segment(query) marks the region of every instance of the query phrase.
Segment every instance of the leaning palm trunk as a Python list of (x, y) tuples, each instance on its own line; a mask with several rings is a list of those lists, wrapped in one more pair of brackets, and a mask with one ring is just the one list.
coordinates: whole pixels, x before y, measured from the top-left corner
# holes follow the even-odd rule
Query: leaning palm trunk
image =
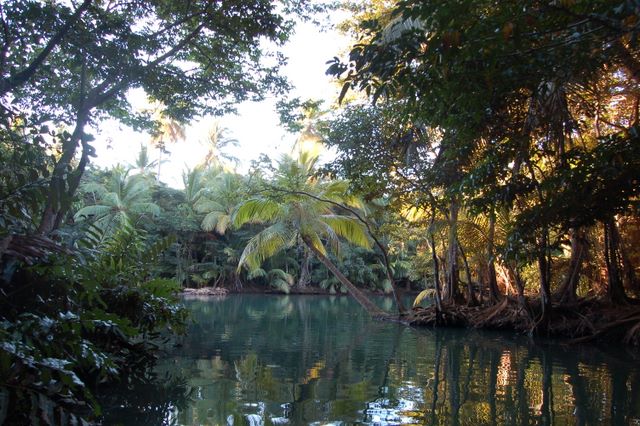
[(348, 290), (349, 292), (364, 309), (373, 317), (383, 317), (387, 316), (387, 313), (377, 306), (361, 291), (343, 275), (331, 261), (307, 239), (303, 237), (303, 240), (306, 245), (316, 256), (334, 275)]

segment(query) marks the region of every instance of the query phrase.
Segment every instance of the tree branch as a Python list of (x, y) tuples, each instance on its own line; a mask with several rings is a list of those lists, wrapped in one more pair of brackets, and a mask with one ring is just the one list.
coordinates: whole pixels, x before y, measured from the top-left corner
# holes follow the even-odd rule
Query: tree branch
[(92, 0), (84, 0), (78, 9), (71, 16), (57, 33), (52, 37), (44, 48), (27, 68), (12, 76), (0, 79), (0, 96), (5, 94), (24, 84), (36, 73), (38, 69), (44, 62), (53, 50), (62, 40), (79, 19), (82, 14), (87, 10), (90, 5)]

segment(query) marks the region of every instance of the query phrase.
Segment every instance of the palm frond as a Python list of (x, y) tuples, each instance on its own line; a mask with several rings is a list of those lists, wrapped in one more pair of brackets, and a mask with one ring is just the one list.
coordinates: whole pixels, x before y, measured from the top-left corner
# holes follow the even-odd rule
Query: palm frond
[(314, 234), (323, 239), (326, 240), (326, 244), (331, 252), (337, 255), (340, 253), (340, 241), (339, 237), (330, 225), (320, 220), (317, 220), (310, 223), (306, 226), (301, 229), (301, 234), (305, 235)]
[(260, 198), (253, 198), (242, 203), (236, 210), (233, 215), (233, 225), (238, 228), (247, 223), (258, 223), (271, 222), (276, 220), (282, 216), (283, 210), (282, 205), (275, 201), (270, 199)]
[(371, 241), (363, 224), (353, 217), (341, 215), (324, 215), (319, 218), (319, 220), (329, 225), (336, 234), (351, 243), (367, 248), (371, 248)]
[(287, 294), (290, 292), (290, 286), (288, 282), (278, 278), (277, 279), (271, 280), (269, 283), (271, 286)]
[(295, 280), (294, 279), (293, 275), (292, 275), (281, 269), (275, 269), (269, 270), (269, 276), (273, 279), (277, 279), (281, 280), (285, 282), (289, 285), (291, 286), (293, 285)]
[(217, 211), (212, 211), (206, 215), (203, 219), (201, 224), (201, 228), (205, 231), (209, 232), (215, 230), (222, 215), (224, 217), (224, 213)]
[(413, 307), (416, 307), (420, 305), (422, 301), (428, 298), (434, 298), (436, 294), (435, 289), (425, 289), (418, 294), (414, 300), (413, 305)]
[(131, 214), (132, 213), (140, 215), (150, 215), (156, 217), (160, 215), (161, 211), (160, 207), (156, 204), (151, 202), (142, 202), (131, 206), (129, 210)]
[(114, 208), (118, 209), (122, 209), (124, 205), (123, 201), (119, 194), (115, 192), (107, 192), (101, 199), (101, 204)]
[(110, 206), (98, 205), (94, 205), (92, 206), (87, 206), (80, 209), (74, 216), (74, 220), (79, 221), (85, 220), (89, 217), (93, 216), (97, 218), (104, 216), (110, 213), (112, 209)]
[(225, 207), (220, 203), (216, 201), (209, 199), (200, 199), (195, 203), (194, 207), (197, 213), (207, 213), (216, 211), (221, 212), (225, 211)]
[(231, 223), (231, 217), (226, 214), (222, 214), (218, 219), (217, 223), (215, 227), (215, 231), (220, 235), (224, 235), (229, 227)]
[(250, 239), (242, 253), (238, 266), (239, 270), (242, 266), (246, 266), (251, 270), (258, 268), (266, 259), (274, 255), (278, 252), (293, 245), (295, 241), (296, 233), (281, 223), (276, 223), (260, 232)]
[(324, 187), (319, 197), (335, 202), (364, 211), (367, 209), (364, 202), (361, 198), (349, 193), (350, 183), (346, 180), (334, 180), (327, 183)]
[(314, 248), (322, 254), (326, 256), (327, 254), (326, 249), (317, 233), (313, 232), (311, 232), (305, 235), (305, 242), (306, 242), (311, 245), (312, 248)]
[(108, 191), (103, 184), (96, 182), (88, 182), (84, 184), (83, 184), (81, 188), (81, 190), (85, 193), (94, 193), (96, 196), (101, 197)]
[(263, 278), (267, 276), (267, 272), (264, 269), (260, 268), (255, 268), (248, 273), (247, 277), (250, 281), (251, 280), (258, 278)]

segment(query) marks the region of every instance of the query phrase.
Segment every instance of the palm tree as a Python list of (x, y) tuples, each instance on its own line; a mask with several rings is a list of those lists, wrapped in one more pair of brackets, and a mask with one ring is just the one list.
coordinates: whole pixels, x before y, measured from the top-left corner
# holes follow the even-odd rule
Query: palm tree
[(154, 148), (158, 149), (157, 172), (157, 181), (160, 181), (161, 164), (163, 163), (162, 155), (170, 153), (167, 149), (167, 142), (175, 143), (181, 140), (184, 140), (186, 136), (184, 126), (180, 123), (163, 113), (162, 106), (156, 106), (153, 111), (153, 114), (157, 123), (157, 126), (154, 132), (152, 132), (150, 143)]
[(248, 274), (247, 278), (251, 280), (264, 279), (268, 284), (276, 289), (288, 294), (294, 283), (294, 277), (285, 271), (277, 268), (267, 271), (261, 268), (256, 268)]
[(260, 195), (243, 202), (234, 213), (233, 222), (235, 226), (239, 227), (246, 223), (264, 223), (270, 225), (250, 239), (240, 258), (238, 269), (244, 266), (251, 270), (259, 268), (264, 261), (282, 250), (296, 246), (300, 242), (324, 264), (348, 290), (357, 301), (373, 316), (382, 316), (386, 314), (341, 273), (328, 257), (327, 247), (335, 252), (339, 251), (340, 238), (362, 247), (371, 248), (371, 243), (364, 225), (354, 217), (338, 213), (330, 202), (340, 202), (356, 207), (362, 207), (355, 197), (346, 196), (348, 182), (339, 180), (326, 182), (313, 177), (311, 173), (316, 160), (315, 156), (307, 156), (303, 154), (297, 161), (286, 155), (279, 163), (275, 179), (276, 186), (269, 188)]
[(210, 128), (205, 143), (208, 149), (208, 151), (202, 165), (205, 167), (210, 167), (223, 170), (228, 163), (238, 164), (239, 160), (235, 157), (223, 151), (230, 146), (236, 147), (240, 145), (237, 139), (228, 136), (228, 129), (224, 127), (217, 121), (215, 121)]
[(129, 166), (133, 168), (137, 171), (137, 173), (148, 178), (156, 179), (153, 169), (157, 165), (157, 160), (152, 161), (149, 155), (147, 146), (140, 144), (140, 150), (134, 164)]
[(185, 189), (184, 190), (186, 203), (195, 210), (195, 206), (201, 198), (206, 190), (207, 176), (202, 166), (197, 166), (192, 169), (186, 168), (182, 174), (182, 178)]
[(75, 221), (82, 221), (92, 218), (95, 225), (108, 232), (112, 232), (120, 226), (132, 226), (142, 218), (149, 216), (157, 216), (161, 213), (159, 206), (152, 202), (149, 189), (148, 183), (144, 177), (140, 175), (129, 176), (130, 169), (118, 165), (113, 168), (106, 184), (92, 182), (85, 184), (82, 188), (85, 193), (93, 193), (97, 204), (82, 207), (74, 216)]
[(321, 108), (323, 101), (314, 101), (310, 100), (302, 103), (302, 119), (296, 125), (300, 127), (297, 138), (291, 152), (300, 155), (304, 153), (313, 153), (314, 157), (320, 155), (324, 150), (324, 139), (318, 128), (318, 122), (327, 111)]
[(195, 204), (195, 210), (199, 213), (205, 213), (201, 226), (203, 230), (209, 232), (214, 231), (220, 235), (225, 235), (231, 224), (231, 217), (233, 212), (244, 196), (244, 180), (239, 174), (223, 172), (214, 177), (210, 185), (204, 189), (199, 199)]

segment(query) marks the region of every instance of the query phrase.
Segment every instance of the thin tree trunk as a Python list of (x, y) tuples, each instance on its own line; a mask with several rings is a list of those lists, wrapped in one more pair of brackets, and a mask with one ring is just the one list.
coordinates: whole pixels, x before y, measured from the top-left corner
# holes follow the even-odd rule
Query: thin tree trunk
[(457, 296), (459, 277), (458, 261), (457, 232), (457, 227), (459, 207), (457, 200), (452, 200), (450, 204), (449, 213), (449, 229), (447, 255), (447, 269), (445, 290), (443, 296), (443, 300), (450, 303), (454, 302)]
[(616, 304), (623, 304), (627, 303), (627, 298), (624, 289), (622, 277), (620, 271), (619, 238), (614, 218), (609, 218), (604, 224), (604, 243), (605, 247), (604, 254), (608, 278), (607, 297), (610, 302)]
[(389, 315), (376, 305), (362, 292), (341, 273), (334, 264), (307, 239), (303, 238), (303, 240), (307, 246), (316, 256), (334, 275), (348, 290), (349, 292), (368, 313), (373, 317), (385, 317)]
[(586, 257), (587, 245), (584, 229), (580, 228), (573, 228), (570, 230), (571, 240), (571, 255), (568, 273), (559, 290), (558, 291), (558, 301), (561, 303), (574, 303), (577, 299), (577, 289), (580, 278), (583, 260)]
[[(160, 182), (160, 177), (161, 169), (163, 148), (161, 147), (159, 150), (159, 154), (157, 168), (156, 182), (159, 184)], [(160, 143), (163, 143), (161, 139)]]
[(640, 292), (640, 281), (635, 273), (635, 267), (632, 262), (624, 243), (620, 237), (619, 227), (616, 224), (616, 229), (618, 237), (619, 242), (620, 256), (622, 264), (623, 279), (623, 283), (626, 288), (633, 291), (637, 293)]
[(431, 218), (431, 222), (429, 232), (429, 241), (431, 248), (432, 259), (434, 266), (434, 285), (436, 305), (437, 312), (440, 313), (442, 310), (442, 297), (440, 289), (440, 285), (439, 264), (438, 257), (436, 251), (435, 236), (434, 238), (433, 226), (435, 219), (435, 211)]
[(489, 227), (487, 249), (487, 253), (489, 258), (488, 265), (488, 281), (489, 293), (491, 302), (495, 303), (500, 300), (500, 294), (497, 283), (497, 277), (495, 265), (495, 224), (496, 220), (495, 215), (495, 211), (492, 210), (489, 217)]
[(509, 273), (513, 276), (513, 280), (516, 286), (517, 297), (522, 306), (526, 305), (526, 299), (524, 293), (524, 284), (518, 270), (517, 266), (509, 267)]
[(543, 227), (542, 235), (538, 240), (538, 266), (540, 278), (540, 300), (542, 312), (540, 317), (537, 322), (536, 327), (542, 327), (546, 332), (550, 318), (552, 306), (551, 304), (550, 281), (550, 260), (548, 254), (549, 247), (548, 246), (549, 233), (546, 227)]
[[(39, 234), (48, 234), (59, 226), (63, 217), (67, 212), (71, 204), (71, 200), (75, 193), (77, 186), (73, 182), (69, 182), (70, 177), (69, 170), (72, 166), (71, 163), (75, 155), (77, 147), (84, 140), (84, 128), (89, 118), (89, 110), (83, 107), (78, 112), (76, 118), (76, 125), (73, 132), (67, 140), (63, 141), (62, 146), (62, 154), (56, 163), (53, 170), (50, 181), (47, 200), (38, 231)], [(83, 151), (83, 160), (74, 173), (78, 179), (82, 174), (88, 158), (88, 147), (86, 143), (82, 143)], [(68, 188), (66, 184), (70, 184)]]
[(467, 258), (460, 242), (457, 242), (459, 251), (462, 258), (465, 269), (465, 273), (467, 281), (467, 306), (474, 306), (477, 304), (473, 288), (472, 276), (470, 270)]
[(310, 253), (304, 245), (302, 248), (303, 253), (303, 257), (301, 263), (301, 270), (299, 279), (296, 287), (303, 289), (307, 287), (311, 283), (310, 264)]

